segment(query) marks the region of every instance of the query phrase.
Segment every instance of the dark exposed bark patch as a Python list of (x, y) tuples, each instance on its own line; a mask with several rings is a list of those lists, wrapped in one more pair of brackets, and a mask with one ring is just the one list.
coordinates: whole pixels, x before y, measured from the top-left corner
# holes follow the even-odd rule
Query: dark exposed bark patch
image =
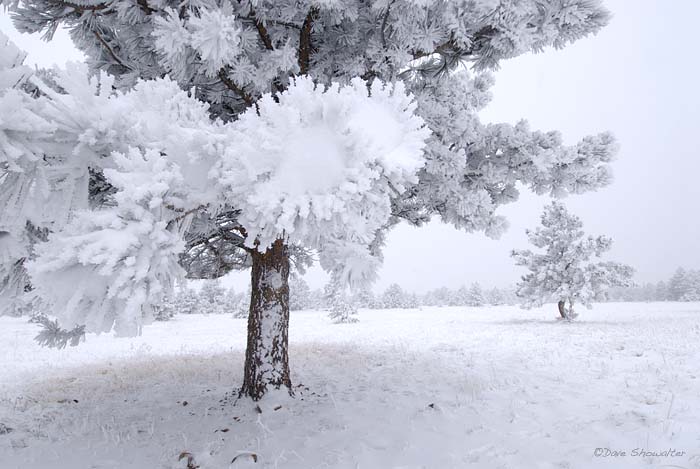
[(301, 76), (308, 73), (310, 66), (310, 59), (312, 52), (311, 33), (314, 21), (318, 18), (318, 8), (314, 7), (310, 9), (310, 10), (305, 19), (300, 32), (298, 58), (298, 62)]
[(558, 304), (558, 309), (562, 319), (566, 319), (567, 317), (565, 309), (565, 301), (559, 301)]

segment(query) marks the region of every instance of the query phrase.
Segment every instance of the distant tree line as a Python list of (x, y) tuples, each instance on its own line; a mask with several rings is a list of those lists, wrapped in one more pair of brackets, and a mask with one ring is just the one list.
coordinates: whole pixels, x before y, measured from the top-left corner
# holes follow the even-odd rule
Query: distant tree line
[[(476, 307), (488, 305), (516, 304), (515, 287), (483, 289), (479, 283), (475, 282), (468, 286), (462, 286), (456, 289), (444, 287), (432, 290), (422, 294), (404, 290), (400, 285), (393, 283), (380, 293), (376, 293), (369, 289), (361, 290), (351, 295), (344, 295), (342, 302), (351, 303), (355, 308), (372, 309), (408, 309), (426, 306), (463, 306)], [(297, 277), (290, 281), (290, 310), (314, 309), (319, 310), (330, 310), (339, 302), (338, 296), (330, 284), (323, 291), (310, 289), (302, 278)]]
[(700, 270), (686, 270), (685, 268), (679, 267), (668, 281), (660, 281), (656, 283), (646, 283), (624, 288), (612, 288), (609, 293), (608, 301), (640, 302), (663, 301), (680, 301), (685, 302), (700, 301)]
[[(424, 294), (418, 294), (405, 290), (396, 283), (392, 284), (379, 294), (367, 289), (352, 294), (341, 292), (330, 283), (323, 289), (311, 289), (303, 278), (295, 275), (290, 278), (290, 310), (326, 310), (333, 313), (331, 317), (341, 322), (352, 322), (353, 308), (374, 309), (408, 309), (426, 306), (462, 306), (477, 307), (491, 305), (516, 304), (515, 287), (483, 289), (479, 283), (454, 289), (444, 287), (432, 290)], [(247, 296), (242, 293), (237, 293), (231, 288), (224, 288), (217, 280), (205, 281), (199, 291), (192, 288), (181, 288), (174, 297), (161, 305), (158, 319), (165, 320), (175, 314), (223, 314), (232, 313), (238, 317), (246, 317), (248, 311)]]
[[(339, 322), (355, 322), (354, 316), (357, 309), (408, 309), (426, 306), (437, 307), (452, 306), (478, 307), (483, 306), (514, 305), (520, 303), (515, 287), (497, 288), (484, 288), (477, 282), (454, 289), (443, 287), (419, 294), (405, 290), (396, 283), (390, 285), (380, 294), (367, 289), (351, 294), (339, 293), (330, 282), (324, 289), (311, 289), (302, 277), (294, 274), (290, 279), (290, 311), (311, 310), (329, 311), (331, 318)], [(248, 296), (220, 285), (218, 281), (205, 281), (200, 289), (181, 288), (175, 297), (161, 305), (158, 319), (164, 320), (176, 314), (231, 314), (243, 318), (248, 314)], [(613, 287), (608, 291), (606, 301), (612, 302), (691, 301), (700, 301), (700, 270), (689, 270), (679, 267), (669, 280), (652, 283), (636, 284), (630, 287)]]

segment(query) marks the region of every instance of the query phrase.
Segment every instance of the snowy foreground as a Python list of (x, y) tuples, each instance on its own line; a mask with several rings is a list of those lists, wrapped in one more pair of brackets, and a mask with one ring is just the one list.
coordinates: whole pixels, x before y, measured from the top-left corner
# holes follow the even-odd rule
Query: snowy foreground
[[(0, 468), (186, 468), (186, 457), (178, 461), (179, 454), (189, 452), (201, 468), (514, 468), (700, 468), (700, 303), (600, 304), (572, 325), (556, 321), (554, 306), (529, 312), (513, 307), (361, 311), (359, 324), (334, 325), (320, 312), (292, 313), (290, 337), (293, 380), (298, 385), (296, 400), (275, 396), (260, 404), (260, 414), (250, 402), (235, 402), (229, 392), (241, 384), (246, 321), (228, 316), (183, 316), (145, 328), (143, 336), (129, 340), (90, 335), (82, 346), (59, 351), (42, 349), (31, 341), (37, 327), (17, 318), (0, 318)], [(636, 453), (674, 451), (658, 457)]]

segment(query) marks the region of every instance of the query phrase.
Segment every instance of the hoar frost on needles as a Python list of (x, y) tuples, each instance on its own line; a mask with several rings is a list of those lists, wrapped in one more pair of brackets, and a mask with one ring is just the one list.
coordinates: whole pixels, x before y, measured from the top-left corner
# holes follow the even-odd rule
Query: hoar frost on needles
[[(193, 60), (196, 53), (206, 65), (206, 74), (214, 77), (223, 66), (232, 62), (241, 52), (242, 30), (234, 15), (230, 4), (225, 2), (222, 7), (209, 10), (203, 10), (199, 16), (192, 17), (190, 21), (185, 24), (175, 9), (166, 7), (165, 17), (156, 19), (156, 27), (153, 34), (156, 38), (155, 44), (157, 49), (163, 56), (166, 63), (173, 68), (183, 65), (182, 60)], [(188, 48), (193, 53), (188, 53)]]
[(235, 124), (235, 145), (221, 163), (221, 181), (226, 187), (223, 192), (242, 210), (239, 222), (247, 230), (247, 245), (264, 250), (283, 234), (289, 242), (318, 250), (321, 264), (326, 270), (337, 273), (341, 283), (358, 286), (372, 280), (378, 261), (367, 248), (391, 216), (391, 199), (417, 181), (416, 171), (424, 165), (423, 148), (430, 133), (421, 119), (414, 114), (416, 106), (400, 82), (392, 86), (375, 80), (371, 86), (359, 78), (346, 86), (335, 84), (326, 89), (307, 78), (297, 78), (276, 102), (267, 94), (255, 109), (248, 110)]
[(155, 149), (142, 152), (134, 147), (126, 154), (113, 154), (116, 168), (105, 169), (105, 176), (117, 190), (114, 196), (116, 204), (112, 209), (78, 211), (71, 222), (61, 231), (50, 235), (47, 243), (38, 245), (37, 259), (28, 265), (33, 282), (42, 297), (50, 299), (53, 313), (64, 323), (85, 325), (89, 331), (105, 332), (114, 329), (118, 335), (134, 335), (139, 329), (145, 317), (149, 322), (153, 317), (153, 305), (159, 305), (165, 295), (171, 294), (172, 283), (181, 270), (177, 262), (177, 257), (184, 247), (175, 216), (163, 214), (176, 202), (167, 195), (183, 180), (179, 170)]

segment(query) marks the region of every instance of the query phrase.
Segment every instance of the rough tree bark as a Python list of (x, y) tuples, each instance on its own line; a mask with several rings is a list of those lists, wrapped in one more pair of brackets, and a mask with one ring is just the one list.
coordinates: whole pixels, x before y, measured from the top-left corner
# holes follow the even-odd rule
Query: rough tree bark
[(558, 302), (558, 309), (562, 319), (567, 319), (567, 315), (565, 309), (565, 303), (567, 303), (563, 300)]
[(239, 394), (257, 400), (261, 399), (268, 390), (285, 388), (292, 395), (288, 358), (289, 290), (288, 281), (290, 264), (288, 247), (281, 238), (263, 253), (252, 250), (251, 297), (248, 324), (248, 332), (243, 384)]

